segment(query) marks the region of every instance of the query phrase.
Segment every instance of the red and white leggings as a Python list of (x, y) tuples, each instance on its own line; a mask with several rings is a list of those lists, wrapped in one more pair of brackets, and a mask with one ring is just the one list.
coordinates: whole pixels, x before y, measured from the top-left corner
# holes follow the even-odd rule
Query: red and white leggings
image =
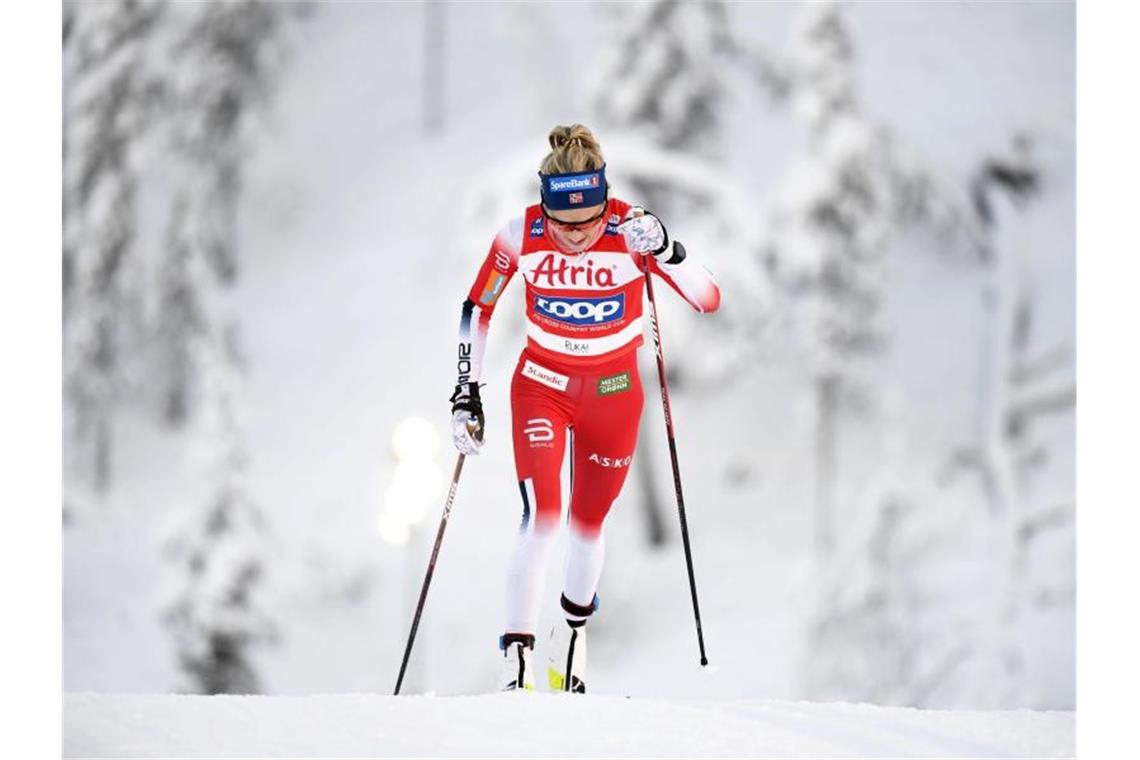
[(572, 604), (586, 609), (592, 605), (604, 561), (603, 523), (626, 478), (634, 452), (644, 397), (634, 350), (603, 365), (581, 369), (540, 358), (524, 349), (512, 378), (511, 397), (514, 453), (523, 507), (523, 520), (508, 572), (506, 633), (536, 633), (548, 556), (558, 531), (562, 501), (560, 474), (566, 446), (566, 429), (572, 430), (571, 463), (570, 526), (563, 594)]

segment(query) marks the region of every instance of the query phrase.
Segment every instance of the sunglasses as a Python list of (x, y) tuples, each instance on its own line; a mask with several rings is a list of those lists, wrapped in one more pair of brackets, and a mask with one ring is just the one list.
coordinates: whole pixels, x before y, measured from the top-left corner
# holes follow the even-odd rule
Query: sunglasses
[(605, 217), (608, 211), (608, 198), (599, 213), (590, 218), (580, 222), (569, 222), (563, 221), (549, 215), (543, 205), (543, 215), (549, 224), (557, 229), (564, 231), (574, 231), (588, 229)]

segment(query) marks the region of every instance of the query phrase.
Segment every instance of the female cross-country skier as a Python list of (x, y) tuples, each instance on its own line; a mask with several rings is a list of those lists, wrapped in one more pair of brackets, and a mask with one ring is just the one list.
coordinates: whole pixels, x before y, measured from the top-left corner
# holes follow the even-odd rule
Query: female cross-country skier
[(504, 667), (499, 686), (504, 689), (534, 689), (532, 659), (548, 556), (561, 520), (561, 474), (567, 428), (571, 430), (571, 482), (568, 553), (560, 603), (566, 620), (555, 624), (549, 645), (548, 677), (551, 690), (585, 693), (586, 623), (597, 607), (596, 593), (604, 558), (603, 523), (626, 478), (635, 448), (643, 398), (635, 351), (643, 342), (643, 256), (649, 256), (649, 268), (699, 312), (713, 312), (719, 307), (720, 291), (710, 272), (687, 258), (685, 247), (669, 238), (662, 223), (653, 214), (610, 195), (601, 148), (588, 128), (578, 125), (554, 127), (549, 136), (551, 151), (540, 164), (541, 201), (499, 230), (463, 304), (458, 347), (458, 382), (452, 398), (453, 438), (459, 452), (477, 455), (483, 442), (484, 418), (478, 384), (490, 317), (511, 276), (521, 272), (526, 288), (527, 341), (513, 375), (510, 391), (514, 456), (522, 504), (522, 523), (508, 571), (505, 628), (499, 642)]

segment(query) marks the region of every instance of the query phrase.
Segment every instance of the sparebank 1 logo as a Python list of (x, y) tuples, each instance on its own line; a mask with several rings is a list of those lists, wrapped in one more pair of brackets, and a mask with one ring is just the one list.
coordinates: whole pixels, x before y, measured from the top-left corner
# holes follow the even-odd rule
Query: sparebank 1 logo
[(611, 296), (594, 298), (583, 298), (535, 296), (535, 312), (558, 321), (575, 325), (604, 324), (620, 319), (624, 316), (625, 294), (619, 293)]
[(596, 188), (600, 187), (600, 179), (597, 173), (588, 173), (550, 179), (550, 190), (557, 192), (563, 192)]

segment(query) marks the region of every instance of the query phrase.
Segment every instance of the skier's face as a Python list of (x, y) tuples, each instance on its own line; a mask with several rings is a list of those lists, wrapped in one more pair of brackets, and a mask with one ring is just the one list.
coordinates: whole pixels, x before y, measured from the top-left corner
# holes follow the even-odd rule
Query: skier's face
[(608, 206), (608, 203), (579, 209), (564, 210), (553, 213), (543, 205), (543, 210), (550, 236), (560, 250), (566, 253), (579, 253), (587, 249), (599, 239), (604, 229), (606, 213)]

